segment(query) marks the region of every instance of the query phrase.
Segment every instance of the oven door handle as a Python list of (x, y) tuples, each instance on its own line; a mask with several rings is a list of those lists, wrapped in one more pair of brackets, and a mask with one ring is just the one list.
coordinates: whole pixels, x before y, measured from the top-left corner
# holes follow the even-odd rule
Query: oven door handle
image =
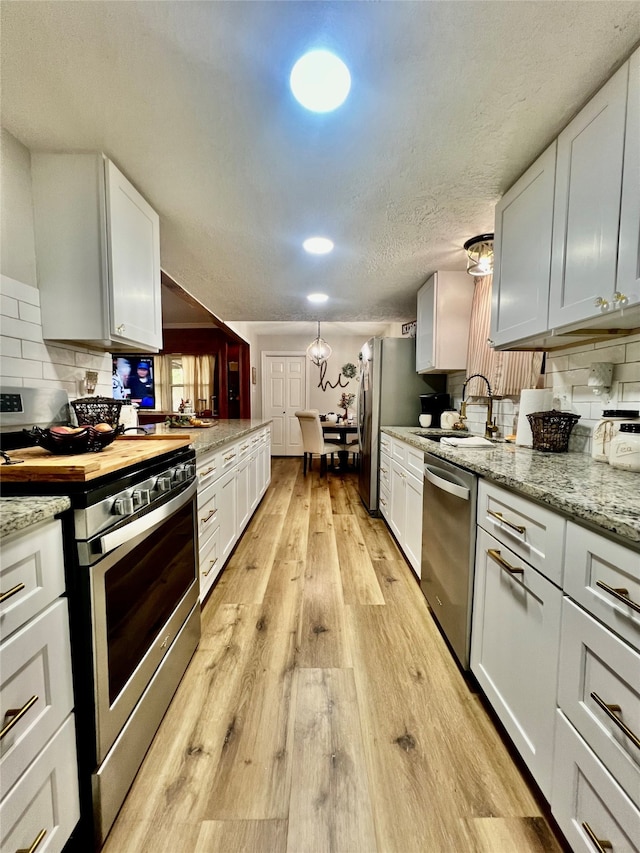
[(470, 497), (470, 489), (457, 482), (452, 478), (455, 476), (450, 474), (443, 469), (426, 465), (424, 466), (424, 478), (436, 487), (461, 499), (469, 501)]
[(164, 521), (189, 502), (197, 492), (197, 481), (193, 480), (189, 487), (174, 498), (156, 509), (134, 520), (117, 530), (100, 537), (98, 541), (98, 554), (105, 554), (135, 537), (150, 530), (158, 524)]

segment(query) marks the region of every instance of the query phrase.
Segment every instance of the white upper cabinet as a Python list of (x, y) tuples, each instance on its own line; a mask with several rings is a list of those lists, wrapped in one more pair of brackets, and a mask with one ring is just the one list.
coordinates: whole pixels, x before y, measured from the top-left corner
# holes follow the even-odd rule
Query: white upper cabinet
[(547, 328), (552, 235), (556, 147), (555, 141), (524, 174), (499, 202), (495, 210), (494, 274), (492, 288), (491, 340), (496, 347), (545, 332)]
[(617, 290), (622, 300), (626, 299), (628, 305), (640, 303), (640, 49), (631, 58), (629, 65), (629, 86), (628, 93), (620, 225), (617, 282)]
[(46, 339), (83, 343), (109, 350), (158, 351), (162, 345), (159, 227), (159, 217), (120, 171), (101, 154), (36, 154), (32, 154), (32, 171), (38, 278), (41, 301), (43, 334)]
[(558, 138), (553, 237), (553, 253), (549, 310), (549, 327), (554, 328), (583, 320), (602, 313), (596, 303), (600, 298), (611, 305), (616, 287), (616, 276), (620, 205), (621, 201), (628, 74), (628, 62), (609, 81), (565, 129)]
[(465, 272), (437, 272), (419, 290), (417, 300), (416, 355), (416, 371), (420, 373), (457, 371), (466, 368), (470, 316), (473, 296), (474, 279)]

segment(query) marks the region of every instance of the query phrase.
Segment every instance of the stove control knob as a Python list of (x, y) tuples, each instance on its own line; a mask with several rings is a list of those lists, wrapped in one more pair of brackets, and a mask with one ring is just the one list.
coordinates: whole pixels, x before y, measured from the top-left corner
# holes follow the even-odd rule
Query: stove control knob
[(133, 500), (134, 504), (137, 508), (150, 504), (151, 499), (150, 496), (150, 491), (147, 489), (140, 489), (133, 492)]
[(121, 498), (116, 499), (113, 505), (113, 513), (117, 515), (124, 516), (134, 513), (134, 503), (132, 498), (128, 497)]
[(172, 479), (171, 475), (165, 475), (158, 478), (157, 483), (157, 487), (160, 492), (167, 492), (171, 490), (172, 486)]
[(188, 480), (191, 474), (190, 473), (188, 465), (184, 465), (176, 469), (176, 478), (177, 482), (184, 482)]

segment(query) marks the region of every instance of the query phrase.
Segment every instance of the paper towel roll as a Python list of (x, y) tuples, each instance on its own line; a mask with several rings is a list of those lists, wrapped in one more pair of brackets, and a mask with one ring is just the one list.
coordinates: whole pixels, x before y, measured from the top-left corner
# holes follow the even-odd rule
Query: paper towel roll
[(532, 445), (532, 434), (529, 422), (526, 416), (528, 414), (541, 411), (548, 411), (552, 409), (553, 397), (553, 389), (523, 389), (521, 393), (516, 435), (516, 444), (531, 447)]

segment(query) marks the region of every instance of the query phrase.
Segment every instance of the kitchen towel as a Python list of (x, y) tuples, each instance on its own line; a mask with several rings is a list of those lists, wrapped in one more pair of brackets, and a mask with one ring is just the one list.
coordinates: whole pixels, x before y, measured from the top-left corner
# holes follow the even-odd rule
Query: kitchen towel
[(551, 410), (553, 401), (553, 389), (522, 389), (520, 397), (520, 403), (516, 434), (516, 444), (531, 447), (533, 442), (532, 437), (531, 428), (526, 416), (531, 413)]
[(461, 438), (450, 436), (443, 436), (440, 442), (441, 444), (464, 448), (490, 448), (495, 447), (495, 443), (488, 440), (480, 436), (476, 436)]

